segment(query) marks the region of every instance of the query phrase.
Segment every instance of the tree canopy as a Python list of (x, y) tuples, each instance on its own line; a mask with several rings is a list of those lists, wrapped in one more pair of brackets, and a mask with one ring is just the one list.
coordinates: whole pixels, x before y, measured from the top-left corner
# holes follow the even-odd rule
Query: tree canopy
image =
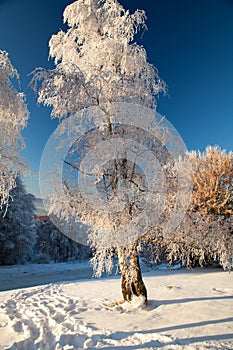
[(48, 71), (37, 69), (34, 81), (43, 80), (40, 87), (38, 101), (52, 107), (52, 115), (60, 118), (71, 114), (90, 106), (99, 106), (105, 109), (110, 102), (133, 102), (149, 106), (155, 106), (155, 96), (161, 91), (165, 89), (165, 85), (158, 76), (157, 71), (148, 61), (145, 49), (133, 42), (134, 37), (141, 27), (145, 27), (145, 21), (146, 17), (144, 11), (137, 11), (131, 14), (126, 10), (115, 0), (98, 1), (94, 0), (79, 0), (67, 6), (64, 12), (64, 21), (69, 25), (66, 32), (61, 30), (56, 34), (52, 36), (49, 42), (49, 54), (55, 60), (56, 68)]
[(15, 179), (18, 173), (22, 171), (23, 167), (23, 162), (19, 155), (19, 150), (25, 145), (21, 134), (22, 130), (26, 125), (29, 117), (29, 113), (24, 98), (24, 94), (16, 90), (13, 85), (12, 80), (13, 78), (19, 79), (19, 76), (16, 70), (12, 65), (6, 51), (0, 51), (0, 128), (0, 208), (8, 202), (9, 192), (15, 185)]

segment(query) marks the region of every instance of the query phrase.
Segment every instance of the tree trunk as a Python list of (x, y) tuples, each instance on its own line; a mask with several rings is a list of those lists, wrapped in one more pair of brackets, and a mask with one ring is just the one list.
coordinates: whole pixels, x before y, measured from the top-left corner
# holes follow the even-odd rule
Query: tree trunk
[(138, 296), (136, 297), (143, 296), (145, 299), (145, 305), (147, 305), (147, 291), (145, 285), (143, 281), (139, 262), (139, 258), (137, 248), (137, 244), (133, 244), (129, 250), (124, 248), (118, 248), (118, 255), (122, 278), (121, 285), (124, 301), (130, 302), (134, 296)]

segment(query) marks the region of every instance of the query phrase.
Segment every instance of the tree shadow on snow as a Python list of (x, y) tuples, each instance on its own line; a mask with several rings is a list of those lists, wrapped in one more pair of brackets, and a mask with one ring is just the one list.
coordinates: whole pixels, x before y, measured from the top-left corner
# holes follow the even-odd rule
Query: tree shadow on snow
[[(186, 324), (183, 324), (154, 329), (147, 330), (141, 331), (137, 331), (137, 337), (140, 338), (140, 334), (144, 336), (149, 335), (152, 339), (154, 334), (154, 338), (147, 342), (140, 344), (140, 348), (148, 348), (150, 347), (154, 349), (158, 348), (162, 348), (169, 345), (188, 345), (193, 343), (202, 342), (218, 341), (229, 340), (233, 340), (233, 334), (222, 334), (201, 336), (197, 337), (184, 338), (180, 338), (173, 339), (163, 342), (163, 334), (160, 333), (189, 328), (200, 327), (217, 324), (233, 322), (233, 317), (228, 318), (204, 321)], [(111, 338), (120, 341), (129, 337), (135, 333), (133, 332), (127, 332), (122, 331), (111, 334)], [(125, 350), (123, 349), (135, 350), (139, 348), (139, 345), (122, 345), (118, 346), (113, 346), (105, 347), (105, 349), (112, 350)]]
[[(168, 342), (164, 343), (157, 341), (156, 339), (139, 345), (130, 345), (114, 346), (104, 347), (105, 350), (136, 350), (145, 348), (150, 348), (157, 349), (166, 347), (170, 345), (171, 346), (179, 345), (182, 346), (188, 345), (196, 343), (205, 342), (217, 341), (232, 340), (233, 342), (233, 335), (231, 334), (223, 334), (219, 335), (205, 336), (200, 337), (196, 337), (180, 339), (176, 339), (172, 340), (169, 344)], [(136, 332), (139, 334), (141, 333)]]
[(150, 311), (155, 309), (159, 307), (160, 306), (164, 305), (181, 304), (190, 302), (201, 301), (221, 300), (228, 299), (233, 299), (233, 295), (224, 295), (226, 296), (221, 296), (205, 297), (193, 298), (189, 298), (162, 300), (149, 300), (148, 309)]

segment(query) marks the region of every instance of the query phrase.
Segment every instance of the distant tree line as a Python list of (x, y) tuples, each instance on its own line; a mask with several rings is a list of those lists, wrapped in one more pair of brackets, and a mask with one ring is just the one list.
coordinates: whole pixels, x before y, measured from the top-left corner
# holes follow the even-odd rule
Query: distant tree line
[(85, 259), (90, 257), (91, 252), (89, 247), (80, 244), (74, 241), (66, 236), (60, 231), (56, 227), (51, 220), (47, 219), (48, 220), (36, 221), (36, 227), (37, 237), (35, 247), (35, 255), (33, 258), (33, 262), (38, 263), (60, 262), (64, 262), (72, 260), (80, 260)]

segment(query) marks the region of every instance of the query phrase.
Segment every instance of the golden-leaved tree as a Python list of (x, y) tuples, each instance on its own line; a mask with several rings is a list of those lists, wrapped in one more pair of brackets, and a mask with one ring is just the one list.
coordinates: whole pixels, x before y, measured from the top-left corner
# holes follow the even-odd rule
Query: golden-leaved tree
[(172, 232), (168, 235), (165, 235), (155, 243), (151, 242), (152, 247), (151, 250), (155, 256), (159, 249), (168, 254), (168, 261), (173, 262), (179, 260), (184, 264), (190, 267), (197, 264), (202, 265), (207, 264), (213, 261), (219, 261), (225, 270), (232, 268), (233, 260), (233, 166), (233, 152), (228, 153), (216, 146), (214, 147), (208, 146), (204, 152), (191, 151), (188, 155), (188, 160), (192, 165), (192, 181), (193, 185), (192, 198), (188, 209), (181, 224)]

